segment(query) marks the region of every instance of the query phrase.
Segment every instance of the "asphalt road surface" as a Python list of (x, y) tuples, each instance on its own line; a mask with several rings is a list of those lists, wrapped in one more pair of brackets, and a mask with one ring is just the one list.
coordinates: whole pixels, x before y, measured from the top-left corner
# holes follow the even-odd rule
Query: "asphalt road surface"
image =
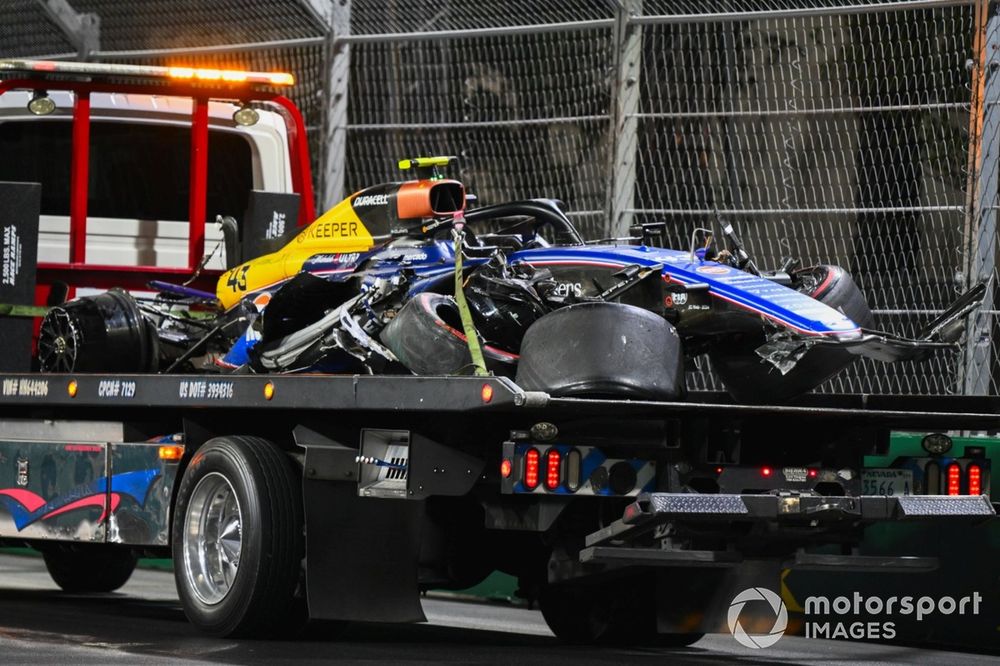
[(107, 595), (68, 595), (61, 593), (48, 576), (40, 558), (0, 555), (0, 665), (88, 664), (274, 664), (285, 663), (444, 664), (541, 663), (551, 666), (566, 664), (755, 664), (879, 664), (928, 663), (997, 664), (997, 657), (935, 651), (912, 647), (784, 637), (776, 646), (761, 651), (742, 648), (728, 635), (712, 635), (685, 649), (601, 649), (566, 647), (555, 640), (537, 611), (497, 604), (475, 603), (436, 598), (425, 599), (426, 625), (320, 624), (309, 628), (303, 637), (293, 642), (213, 639), (203, 636), (187, 622), (177, 600), (172, 574), (156, 571), (138, 571), (120, 592)]

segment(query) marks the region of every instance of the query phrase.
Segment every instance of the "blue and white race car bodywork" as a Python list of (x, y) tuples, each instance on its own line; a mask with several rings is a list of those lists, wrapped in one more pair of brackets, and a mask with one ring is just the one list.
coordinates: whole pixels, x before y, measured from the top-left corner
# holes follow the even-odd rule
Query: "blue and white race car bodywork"
[[(884, 361), (918, 357), (929, 350), (954, 344), (954, 325), (978, 302), (974, 293), (964, 298), (920, 339), (906, 339), (866, 329), (872, 317), (852, 281), (836, 266), (763, 274), (740, 267), (731, 254), (705, 260), (703, 250), (684, 251), (643, 245), (582, 243), (557, 205), (548, 200), (533, 200), (470, 210), (464, 217), (466, 227), (495, 226), (498, 220), (516, 220), (513, 230), (465, 240), (464, 273), (467, 285), (473, 284), (478, 273), (499, 262), (520, 272), (521, 282), (535, 280), (543, 312), (576, 303), (605, 299), (630, 304), (661, 314), (676, 328), (688, 357), (707, 353), (733, 394), (747, 401), (786, 399), (815, 386), (863, 354)], [(396, 238), (363, 253), (322, 254), (306, 260), (301, 271), (335, 284), (351, 285), (353, 320), (353, 359), (399, 360), (379, 341), (379, 332), (386, 322), (381, 313), (395, 311), (424, 292), (454, 295), (455, 241), (439, 235)], [(315, 341), (326, 335), (328, 350), (332, 328), (344, 328), (344, 312), (332, 316), (328, 312), (319, 322), (305, 321), (300, 328), (314, 327), (304, 337), (299, 329), (283, 342), (267, 333), (268, 314), (263, 315), (267, 352), (239, 341), (223, 361), (234, 367), (246, 365), (261, 371), (328, 370), (358, 370), (354, 363), (330, 362), (337, 354), (318, 360)], [(474, 303), (473, 318), (482, 323), (477, 333), (495, 363), (490, 368), (503, 373), (518, 363), (518, 337), (531, 322), (495, 339), (484, 311), (505, 308), (487, 299)], [(558, 227), (569, 243), (553, 244), (543, 239), (542, 232), (549, 225)], [(295, 290), (293, 279), (270, 292), (280, 301), (281, 289)], [(457, 339), (467, 340), (455, 319), (448, 326)], [(841, 291), (831, 299), (830, 285), (839, 279)], [(386, 284), (395, 294), (386, 305)]]
[[(709, 297), (716, 300), (715, 307), (765, 320), (803, 335), (856, 337), (860, 335), (860, 326), (841, 313), (794, 289), (728, 265), (692, 257), (689, 252), (643, 246), (586, 246), (577, 248), (550, 248), (517, 253), (510, 259), (525, 261), (533, 266), (549, 268), (555, 275), (582, 275), (592, 270), (613, 273), (633, 265), (651, 267), (662, 266), (662, 278), (665, 283), (678, 285), (688, 290), (702, 286)], [(572, 286), (583, 291), (586, 285), (575, 281)], [(674, 305), (683, 310), (684, 305)]]

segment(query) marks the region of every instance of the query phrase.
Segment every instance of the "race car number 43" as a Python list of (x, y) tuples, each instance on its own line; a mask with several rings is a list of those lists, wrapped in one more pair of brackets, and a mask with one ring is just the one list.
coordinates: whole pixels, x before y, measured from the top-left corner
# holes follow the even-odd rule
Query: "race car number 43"
[(862, 473), (862, 494), (870, 496), (888, 496), (911, 495), (913, 484), (912, 471), (900, 469), (864, 469)]

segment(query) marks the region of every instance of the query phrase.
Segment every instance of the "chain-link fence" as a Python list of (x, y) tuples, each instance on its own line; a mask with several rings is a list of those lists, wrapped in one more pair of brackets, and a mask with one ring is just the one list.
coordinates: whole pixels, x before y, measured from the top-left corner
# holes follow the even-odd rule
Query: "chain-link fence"
[[(526, 0), (504, 6), (460, 0), (387, 4), (354, 0), (349, 36), (352, 81), (348, 97), (347, 188), (390, 177), (395, 156), (429, 152), (452, 152), (462, 156), (461, 177), (485, 204), (526, 195), (561, 198), (588, 238), (626, 235), (632, 223), (666, 221), (670, 246), (683, 247), (692, 227), (724, 220), (735, 224), (763, 266), (777, 266), (786, 258), (844, 265), (853, 273), (873, 309), (877, 328), (913, 335), (971, 283), (969, 254), (979, 229), (980, 264), (993, 254), (993, 232), (974, 218), (969, 182), (970, 115), (976, 103), (971, 89), (980, 66), (975, 49), (980, 2), (741, 1), (646, 1), (549, 3)], [(935, 393), (996, 391), (990, 379), (992, 303), (970, 337), (976, 360), (961, 352), (937, 355), (926, 361), (886, 365), (862, 360), (823, 388), (830, 391)], [(704, 365), (689, 378), (694, 388), (719, 388), (713, 375)]]
[[(790, 256), (804, 263), (837, 263), (851, 270), (874, 311), (878, 328), (914, 334), (967, 286), (997, 276), (996, 216), (1000, 155), (999, 17), (986, 0), (513, 0), (322, 0), (197, 3), (184, 0), (150, 0), (140, 13), (112, 0), (69, 0), (75, 10), (101, 16), (101, 44), (90, 57), (110, 61), (185, 62), (294, 71), (300, 81), (294, 96), (305, 112), (324, 204), (362, 186), (394, 177), (397, 158), (428, 153), (460, 155), (459, 176), (484, 204), (537, 195), (560, 199), (588, 239), (626, 235), (631, 224), (666, 221), (668, 245), (683, 247), (693, 225), (733, 222), (761, 265), (774, 267)], [(999, 333), (992, 287), (986, 307), (974, 316), (965, 349), (925, 361), (887, 365), (862, 360), (821, 389), (829, 391), (912, 393), (996, 393), (1000, 372)], [(77, 50), (54, 30), (34, 0), (4, 0), (0, 13), (0, 55), (58, 54)], [(719, 388), (707, 366), (690, 375), (693, 388)]]
[(351, 82), (348, 97), (347, 156), (345, 182), (348, 190), (399, 176), (394, 158), (428, 153), (460, 155), (459, 176), (484, 205), (526, 196), (551, 196), (563, 200), (582, 229), (593, 237), (606, 231), (602, 207), (607, 191), (610, 88), (606, 71), (611, 43), (608, 33), (589, 30), (497, 35), (411, 42), (367, 41), (351, 45)]
[[(914, 335), (967, 285), (963, 275), (967, 138), (970, 103), (968, 62), (972, 56), (973, 5), (953, 3), (826, 4), (819, 8), (784, 2), (784, 12), (747, 2), (696, 22), (672, 13), (670, 3), (646, 3), (645, 12), (661, 11), (641, 24), (643, 51), (635, 207), (622, 212), (644, 221), (666, 219), (678, 244), (691, 225), (718, 217), (735, 223), (763, 265), (777, 266), (787, 255), (808, 263), (837, 263), (850, 269), (875, 313), (876, 328)], [(961, 354), (937, 354), (928, 361), (886, 365), (864, 359), (824, 387), (835, 391), (943, 393), (961, 388)], [(695, 376), (711, 387), (711, 374)], [(703, 12), (713, 12), (710, 3), (698, 3)]]

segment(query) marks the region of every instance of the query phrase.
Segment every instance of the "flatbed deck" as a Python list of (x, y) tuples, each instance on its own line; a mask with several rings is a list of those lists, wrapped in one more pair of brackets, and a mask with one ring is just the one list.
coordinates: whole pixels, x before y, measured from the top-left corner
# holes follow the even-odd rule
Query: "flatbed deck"
[(789, 405), (736, 405), (722, 392), (691, 392), (685, 401), (655, 401), (553, 397), (543, 392), (523, 391), (511, 380), (500, 377), (451, 377), (376, 375), (129, 375), (30, 373), (0, 375), (0, 408), (60, 406), (127, 409), (192, 408), (406, 412), (542, 413), (554, 416), (578, 416), (640, 419), (699, 417), (737, 419), (778, 418), (821, 422), (849, 420), (852, 425), (915, 429), (1000, 430), (1000, 398), (991, 396), (925, 396), (810, 394)]

